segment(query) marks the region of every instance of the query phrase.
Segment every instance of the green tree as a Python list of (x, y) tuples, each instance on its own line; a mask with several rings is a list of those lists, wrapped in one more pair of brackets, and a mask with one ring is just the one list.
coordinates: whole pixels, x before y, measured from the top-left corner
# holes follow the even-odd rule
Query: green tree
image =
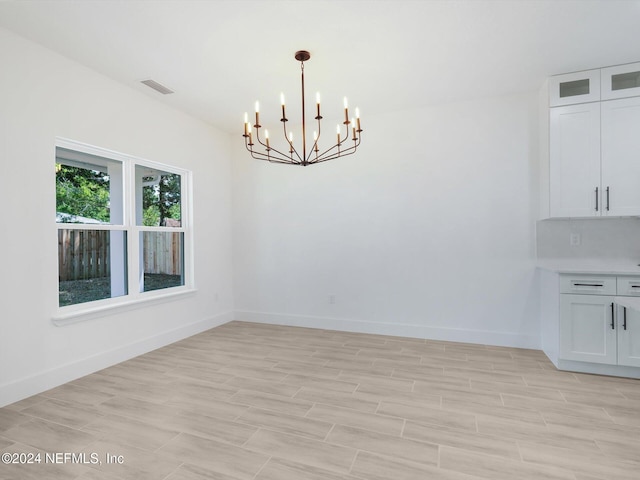
[(158, 183), (151, 186), (145, 186), (143, 189), (143, 224), (146, 226), (158, 226), (164, 224), (165, 219), (181, 220), (181, 187), (180, 182), (181, 178), (179, 174), (167, 174), (160, 175)]
[(56, 164), (56, 206), (57, 212), (99, 220), (108, 223), (110, 218), (109, 203), (109, 176), (103, 172), (60, 164)]
[(158, 226), (160, 223), (160, 214), (157, 205), (151, 205), (143, 210), (143, 226)]
[(161, 176), (159, 187), (159, 198), (160, 224), (162, 225), (165, 219), (169, 218), (180, 221), (181, 217), (180, 205), (181, 201), (180, 195), (181, 191), (180, 181), (181, 177), (177, 174), (167, 174)]

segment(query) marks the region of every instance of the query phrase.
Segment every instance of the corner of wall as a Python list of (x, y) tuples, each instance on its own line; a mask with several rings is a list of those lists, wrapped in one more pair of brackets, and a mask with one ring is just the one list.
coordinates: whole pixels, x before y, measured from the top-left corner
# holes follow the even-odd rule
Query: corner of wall
[(550, 203), (549, 199), (550, 191), (550, 179), (549, 170), (550, 166), (549, 155), (549, 110), (548, 79), (545, 79), (538, 92), (539, 120), (539, 195), (539, 205), (538, 220), (549, 218), (550, 214)]

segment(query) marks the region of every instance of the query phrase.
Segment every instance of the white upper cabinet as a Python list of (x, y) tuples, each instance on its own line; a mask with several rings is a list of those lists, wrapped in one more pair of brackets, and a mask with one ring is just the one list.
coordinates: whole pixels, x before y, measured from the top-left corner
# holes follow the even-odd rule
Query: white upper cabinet
[(599, 101), (601, 96), (600, 89), (601, 71), (598, 69), (554, 76), (549, 79), (549, 88), (550, 106), (554, 107), (559, 106), (590, 102)]
[(601, 143), (603, 206), (602, 214), (613, 216), (631, 216), (640, 215), (640, 97), (634, 97), (616, 100), (601, 102)]
[(640, 96), (640, 63), (628, 64), (604, 68), (600, 70), (601, 80), (601, 99), (604, 100), (616, 99), (635, 96)]
[(550, 113), (550, 217), (634, 216), (640, 215), (640, 62), (631, 64), (573, 73), (551, 77), (549, 83)]
[(600, 215), (602, 207), (600, 142), (600, 102), (590, 103), (551, 108), (550, 123), (550, 212), (552, 217), (588, 217)]

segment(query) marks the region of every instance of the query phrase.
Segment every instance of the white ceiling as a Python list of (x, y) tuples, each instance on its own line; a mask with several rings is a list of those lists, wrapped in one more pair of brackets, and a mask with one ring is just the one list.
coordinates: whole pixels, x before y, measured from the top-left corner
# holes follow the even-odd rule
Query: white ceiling
[[(295, 50), (308, 49), (313, 57), (304, 65), (308, 101), (313, 103), (316, 90), (322, 93), (323, 115), (340, 119), (343, 95), (349, 97), (350, 106), (360, 106), (364, 124), (368, 115), (445, 102), (538, 89), (548, 75), (640, 60), (640, 2), (625, 0), (468, 0), (464, 1), (392, 0), (292, 1), (270, 0), (110, 0), (51, 0), (29, 1), (0, 1), (0, 26), (39, 43), (150, 96), (200, 118), (227, 132), (241, 133), (243, 112), (252, 110), (255, 100), (261, 99), (261, 120), (278, 124), (280, 91), (286, 94), (291, 118), (300, 101), (299, 64), (292, 58)], [(176, 91), (165, 97), (138, 82), (151, 78)]]

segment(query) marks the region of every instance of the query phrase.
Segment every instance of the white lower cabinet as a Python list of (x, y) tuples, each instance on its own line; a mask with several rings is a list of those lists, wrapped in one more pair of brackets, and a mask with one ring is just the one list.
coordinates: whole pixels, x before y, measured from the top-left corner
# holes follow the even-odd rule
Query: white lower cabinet
[(612, 296), (561, 294), (560, 315), (560, 357), (567, 360), (584, 361), (594, 363), (617, 364), (617, 341), (615, 323), (613, 319), (614, 305)]
[(618, 312), (617, 323), (618, 333), (617, 337), (618, 341), (617, 345), (618, 349), (618, 364), (621, 365), (640, 367), (640, 311), (634, 309), (618, 306)]
[[(558, 358), (564, 360), (601, 364), (640, 367), (640, 311), (635, 309), (616, 304), (616, 292), (611, 289), (621, 290), (620, 286), (634, 284), (626, 277), (617, 277), (609, 276), (597, 277), (567, 276), (563, 275), (560, 284), (559, 344)], [(636, 296), (625, 292), (618, 292), (618, 296)], [(597, 290), (604, 290), (611, 295), (599, 295)], [(581, 288), (580, 293), (573, 293)]]

